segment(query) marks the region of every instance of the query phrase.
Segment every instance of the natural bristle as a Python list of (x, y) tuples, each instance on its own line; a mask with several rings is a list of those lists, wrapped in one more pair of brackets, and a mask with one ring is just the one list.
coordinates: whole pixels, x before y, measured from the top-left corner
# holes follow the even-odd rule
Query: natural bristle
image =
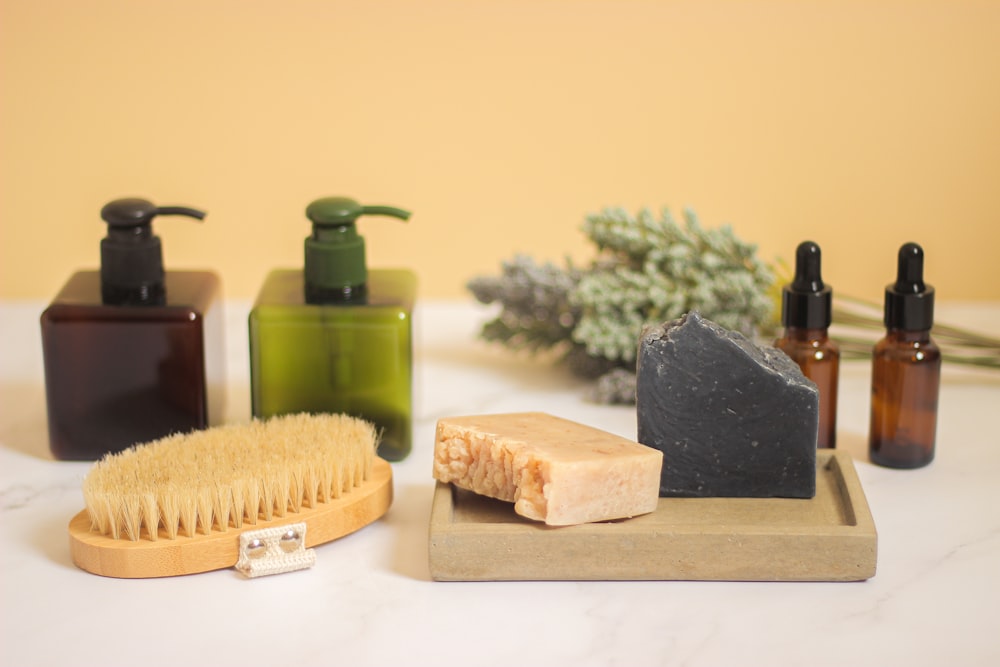
[(318, 415), (298, 414), (238, 425), (229, 425), (169, 437), (106, 456), (93, 467), (83, 482), (84, 499), (94, 530), (116, 539), (166, 539), (243, 527), (244, 522), (251, 525), (335, 499), (370, 478), (375, 458), (378, 437), (372, 424), (346, 415)]

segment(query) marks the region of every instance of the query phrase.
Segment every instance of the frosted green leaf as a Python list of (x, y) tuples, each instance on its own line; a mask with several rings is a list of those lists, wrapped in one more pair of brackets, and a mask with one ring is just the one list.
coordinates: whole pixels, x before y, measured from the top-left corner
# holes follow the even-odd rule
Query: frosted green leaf
[(539, 265), (523, 255), (504, 263), (500, 278), (476, 278), (467, 286), (482, 303), (501, 303), (501, 313), (483, 327), (481, 336), (515, 349), (541, 350), (558, 347), (574, 371), (591, 378), (605, 373), (604, 387), (594, 394), (612, 402), (635, 401), (628, 376), (633, 373), (639, 337), (643, 328), (674, 319), (694, 309), (725, 327), (754, 337), (759, 327), (770, 319), (772, 306), (768, 291), (774, 279), (770, 269), (756, 257), (756, 246), (740, 241), (729, 226), (705, 230), (692, 210), (685, 210), (680, 225), (666, 207), (657, 215), (645, 208), (632, 215), (620, 208), (608, 208), (584, 218), (583, 231), (599, 252), (588, 269), (560, 268), (550, 263)]

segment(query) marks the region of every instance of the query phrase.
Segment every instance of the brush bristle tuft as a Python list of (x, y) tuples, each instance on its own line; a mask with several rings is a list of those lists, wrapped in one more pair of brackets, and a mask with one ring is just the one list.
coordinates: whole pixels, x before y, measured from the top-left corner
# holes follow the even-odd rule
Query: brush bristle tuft
[(83, 495), (93, 529), (115, 539), (172, 539), (252, 524), (336, 499), (371, 477), (378, 441), (375, 428), (366, 421), (344, 415), (319, 415), (297, 414), (239, 425), (228, 425), (165, 438), (106, 456), (94, 466), (83, 481)]

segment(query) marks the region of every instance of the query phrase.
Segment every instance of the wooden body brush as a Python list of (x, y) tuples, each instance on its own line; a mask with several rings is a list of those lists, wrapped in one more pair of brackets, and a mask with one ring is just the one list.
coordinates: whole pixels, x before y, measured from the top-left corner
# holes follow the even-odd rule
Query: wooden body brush
[[(299, 414), (239, 425), (230, 425), (169, 437), (107, 456), (94, 466), (83, 481), (85, 508), (69, 524), (72, 559), (82, 569), (104, 576), (130, 578), (174, 576), (230, 567), (269, 554), (278, 560), (302, 562), (304, 549), (351, 533), (384, 515), (392, 501), (391, 465), (376, 455), (377, 435), (372, 424), (349, 416)], [(245, 539), (251, 534), (276, 535), (270, 548), (263, 539)], [(267, 574), (308, 566), (301, 564), (258, 573)]]

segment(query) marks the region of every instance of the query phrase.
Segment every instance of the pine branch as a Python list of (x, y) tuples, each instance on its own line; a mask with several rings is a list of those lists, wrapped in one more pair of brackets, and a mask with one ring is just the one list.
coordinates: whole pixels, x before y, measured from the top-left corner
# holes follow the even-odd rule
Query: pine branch
[(579, 272), (570, 265), (564, 270), (551, 263), (537, 264), (530, 257), (519, 255), (512, 260), (503, 263), (501, 277), (478, 277), (468, 282), (467, 287), (479, 302), (486, 304), (500, 303), (502, 307), (500, 315), (484, 325), (481, 335), (485, 340), (501, 342), (511, 349), (536, 352), (567, 344), (578, 319), (578, 310), (569, 303), (568, 295), (579, 280)]
[(769, 318), (773, 305), (766, 292), (774, 279), (769, 268), (755, 257), (756, 247), (738, 240), (728, 226), (712, 230), (703, 228), (692, 211), (685, 211), (685, 225), (679, 225), (665, 208), (657, 219), (647, 208), (632, 216), (621, 209), (606, 209), (599, 214), (587, 216), (583, 229), (602, 254), (570, 294), (571, 303), (580, 309), (580, 317), (571, 335), (574, 341), (585, 346), (589, 354), (627, 365), (634, 364), (638, 339), (643, 327), (674, 319), (693, 309), (728, 328), (753, 336)]

